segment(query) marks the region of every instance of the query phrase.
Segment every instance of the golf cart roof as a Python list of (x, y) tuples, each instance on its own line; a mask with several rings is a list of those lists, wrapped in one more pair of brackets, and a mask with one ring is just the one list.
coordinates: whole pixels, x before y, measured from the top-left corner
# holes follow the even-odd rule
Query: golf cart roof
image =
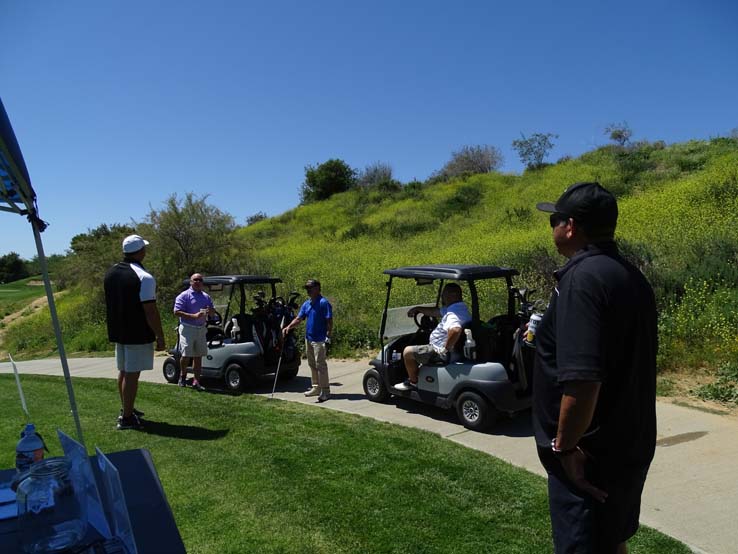
[(444, 279), (461, 280), (474, 280), (507, 277), (519, 274), (518, 270), (511, 268), (507, 268), (495, 266), (465, 265), (456, 265), (443, 264), (439, 265), (411, 266), (384, 270), (384, 274), (390, 275), (394, 277), (407, 278)]
[[(204, 277), (203, 284), (208, 285), (221, 284), (226, 285), (249, 284), (267, 284), (282, 283), (281, 279), (276, 277), (249, 275), (221, 275), (219, 276), (210, 276)], [(189, 279), (185, 279), (184, 284), (189, 285)]]

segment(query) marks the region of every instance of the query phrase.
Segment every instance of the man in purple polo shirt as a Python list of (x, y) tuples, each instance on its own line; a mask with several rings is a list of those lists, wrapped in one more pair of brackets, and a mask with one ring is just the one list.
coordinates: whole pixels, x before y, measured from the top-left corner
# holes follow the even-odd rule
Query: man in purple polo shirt
[(190, 288), (179, 294), (176, 298), (174, 305), (174, 315), (179, 317), (180, 324), (178, 329), (181, 359), (180, 364), (181, 369), (179, 383), (180, 388), (186, 386), (186, 381), (188, 366), (191, 359), (194, 375), (192, 386), (195, 390), (201, 391), (205, 389), (200, 384), (202, 361), (202, 356), (207, 354), (206, 324), (208, 315), (214, 313), (213, 303), (209, 295), (203, 291), (203, 278), (201, 274), (195, 272), (190, 279)]

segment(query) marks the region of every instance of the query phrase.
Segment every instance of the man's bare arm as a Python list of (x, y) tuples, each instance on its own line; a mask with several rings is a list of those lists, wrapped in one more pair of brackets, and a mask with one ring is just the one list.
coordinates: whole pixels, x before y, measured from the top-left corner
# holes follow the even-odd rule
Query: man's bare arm
[(164, 336), (159, 311), (155, 302), (146, 302), (142, 304), (147, 323), (156, 336), (156, 344), (157, 350), (165, 350), (165, 345)]

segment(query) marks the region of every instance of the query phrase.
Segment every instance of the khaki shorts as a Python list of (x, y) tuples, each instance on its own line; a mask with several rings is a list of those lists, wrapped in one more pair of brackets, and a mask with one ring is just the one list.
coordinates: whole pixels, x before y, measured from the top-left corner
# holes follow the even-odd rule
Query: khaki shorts
[(416, 360), (418, 364), (436, 364), (445, 362), (432, 346), (428, 345), (415, 345), (409, 347), (412, 351), (414, 359)]
[(179, 329), (179, 335), (180, 339), (179, 348), (180, 352), (183, 357), (201, 357), (207, 355), (207, 331), (206, 326), (197, 327), (188, 325), (180, 324)]
[(154, 343), (142, 344), (135, 344), (131, 345), (116, 343), (115, 351), (117, 368), (120, 372), (133, 373), (153, 369), (154, 351)]

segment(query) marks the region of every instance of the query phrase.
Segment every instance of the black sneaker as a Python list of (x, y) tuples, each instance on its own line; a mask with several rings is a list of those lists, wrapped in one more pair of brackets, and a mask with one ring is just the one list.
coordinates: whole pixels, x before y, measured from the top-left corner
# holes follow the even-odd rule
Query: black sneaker
[[(145, 414), (145, 413), (134, 408), (133, 411), (133, 413), (137, 418), (142, 419)], [(120, 411), (119, 416), (123, 417), (123, 410), (121, 407)]]
[(142, 424), (138, 417), (134, 415), (130, 416), (132, 417), (126, 418), (120, 415), (117, 423), (117, 430), (126, 430), (130, 429), (137, 430), (144, 428)]
[(193, 381), (192, 385), (191, 385), (193, 389), (199, 392), (205, 391), (206, 389), (198, 382), (200, 381)]
[(408, 378), (401, 383), (394, 385), (395, 390), (404, 391), (417, 390), (417, 383), (413, 383)]

